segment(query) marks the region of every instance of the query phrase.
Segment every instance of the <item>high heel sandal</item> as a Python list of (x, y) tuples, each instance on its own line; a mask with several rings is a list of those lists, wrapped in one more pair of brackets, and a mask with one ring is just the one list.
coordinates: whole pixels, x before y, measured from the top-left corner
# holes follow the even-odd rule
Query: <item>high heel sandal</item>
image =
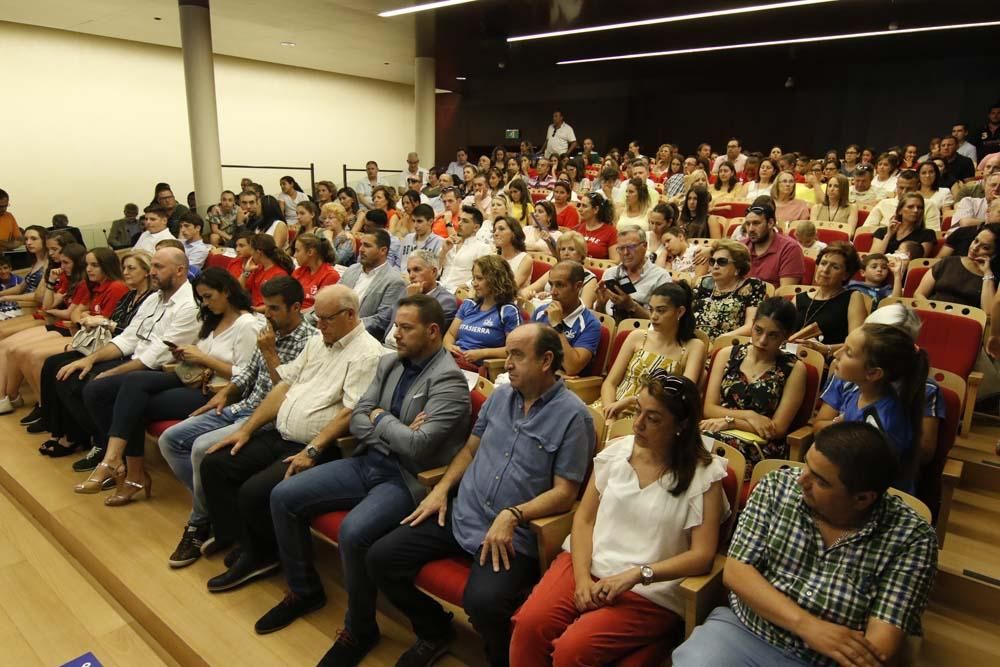
[[(104, 462), (100, 462), (88, 478), (84, 482), (74, 486), (74, 492), (81, 494), (95, 494), (103, 490), (107, 480), (116, 477), (116, 469), (109, 464)], [(111, 474), (107, 477), (95, 478), (95, 474), (103, 468), (109, 470)]]
[(132, 502), (135, 496), (142, 491), (145, 491), (145, 498), (150, 500), (152, 481), (148, 473), (143, 473), (144, 480), (143, 484), (126, 479), (121, 481), (114, 495), (107, 497), (104, 502), (106, 506), (115, 507), (126, 505)]

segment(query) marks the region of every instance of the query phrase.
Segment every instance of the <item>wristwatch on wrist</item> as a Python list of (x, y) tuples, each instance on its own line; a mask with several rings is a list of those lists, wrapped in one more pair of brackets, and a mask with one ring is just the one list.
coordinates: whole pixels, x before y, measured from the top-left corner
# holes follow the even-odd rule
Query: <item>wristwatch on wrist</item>
[(735, 418), (730, 415), (728, 415), (724, 417), (725, 422), (730, 426), (735, 422)]
[(317, 459), (321, 452), (314, 446), (310, 444), (306, 447), (305, 451), (308, 457), (313, 460)]
[(653, 583), (654, 573), (653, 569), (648, 565), (644, 565), (640, 567), (641, 583), (647, 586)]

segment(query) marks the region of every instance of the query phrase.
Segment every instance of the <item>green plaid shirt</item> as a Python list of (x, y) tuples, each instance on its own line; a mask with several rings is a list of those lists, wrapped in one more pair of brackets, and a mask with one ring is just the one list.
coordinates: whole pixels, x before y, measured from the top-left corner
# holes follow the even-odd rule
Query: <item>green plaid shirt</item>
[[(915, 635), (921, 635), (921, 619), (937, 569), (937, 542), (934, 530), (899, 498), (886, 494), (876, 504), (868, 521), (860, 530), (826, 547), (798, 486), (799, 470), (778, 470), (767, 475), (755, 489), (741, 515), (728, 556), (753, 566), (776, 588), (808, 612), (824, 620), (864, 632), (871, 617)], [(733, 593), (729, 596), (733, 611), (749, 630), (774, 646), (814, 665), (835, 665), (833, 661), (811, 650), (798, 636), (765, 620)]]

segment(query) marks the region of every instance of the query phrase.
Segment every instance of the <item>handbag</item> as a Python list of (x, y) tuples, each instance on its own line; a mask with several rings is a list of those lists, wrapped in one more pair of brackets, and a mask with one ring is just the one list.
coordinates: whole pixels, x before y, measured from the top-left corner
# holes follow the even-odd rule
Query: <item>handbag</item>
[(70, 349), (85, 355), (91, 354), (112, 340), (113, 337), (110, 329), (104, 326), (98, 326), (91, 328), (81, 328), (74, 335), (70, 343)]
[(202, 389), (206, 383), (210, 381), (214, 374), (212, 370), (200, 364), (185, 361), (181, 361), (176, 364), (174, 371), (177, 376), (185, 386)]

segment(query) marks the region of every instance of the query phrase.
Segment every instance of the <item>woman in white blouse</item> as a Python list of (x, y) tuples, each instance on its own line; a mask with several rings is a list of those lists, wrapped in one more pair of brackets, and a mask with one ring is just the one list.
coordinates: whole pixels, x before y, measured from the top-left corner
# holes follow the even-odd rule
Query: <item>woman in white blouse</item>
[(292, 176), (286, 175), (279, 180), (280, 193), (277, 197), (278, 202), (286, 223), (289, 227), (294, 228), (298, 221), (297, 210), (298, 205), (309, 200), (308, 196), (304, 193), (299, 185)]
[(110, 423), (96, 423), (99, 432), (108, 436), (108, 445), (104, 458), (86, 481), (73, 487), (77, 493), (92, 494), (100, 492), (108, 479), (115, 478), (116, 492), (104, 500), (106, 506), (126, 505), (142, 490), (149, 499), (152, 481), (145, 470), (143, 457), (146, 421), (178, 420), (186, 418), (205, 403), (211, 395), (207, 385), (213, 377), (229, 379), (238, 374), (250, 361), (256, 349), (257, 335), (265, 322), (252, 312), (249, 296), (229, 272), (217, 267), (209, 267), (192, 282), (200, 307), (201, 330), (197, 344), (176, 345), (168, 341), (162, 341), (172, 352), (182, 371), (192, 370), (187, 385), (173, 369), (136, 371), (130, 372), (119, 389)]
[(756, 180), (746, 183), (744, 195), (744, 200), (748, 202), (753, 202), (758, 196), (765, 195), (770, 195), (776, 177), (780, 170), (778, 163), (770, 158), (764, 158), (760, 163), (758, 168)]
[(954, 209), (954, 199), (950, 189), (940, 186), (941, 171), (932, 160), (921, 164), (918, 170), (918, 174), (920, 187), (919, 191), (926, 201), (935, 203), (942, 217), (952, 216)]
[(595, 457), (593, 471), (574, 518), (572, 531), (559, 555), (514, 617), (509, 659), (514, 667), (530, 667), (555, 664), (613, 664), (636, 649), (659, 642), (682, 622), (683, 599), (678, 586), (683, 578), (708, 573), (718, 547), (720, 527), (729, 510), (721, 485), (727, 473), (726, 461), (706, 451), (699, 432), (700, 400), (696, 385), (687, 378), (671, 376), (657, 369), (642, 384), (633, 435), (616, 439)]

